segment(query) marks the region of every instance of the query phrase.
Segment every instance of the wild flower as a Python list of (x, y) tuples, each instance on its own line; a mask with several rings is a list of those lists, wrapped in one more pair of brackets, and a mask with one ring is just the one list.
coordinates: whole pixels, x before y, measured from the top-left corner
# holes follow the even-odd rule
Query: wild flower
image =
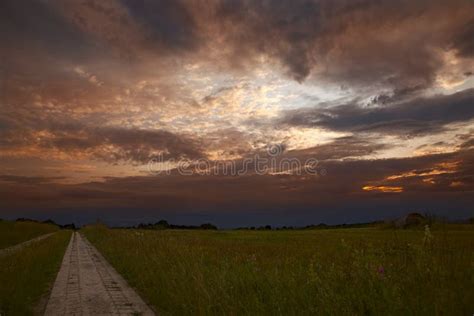
[(383, 266), (381, 265), (377, 268), (377, 272), (380, 277), (384, 277), (385, 275), (385, 270)]

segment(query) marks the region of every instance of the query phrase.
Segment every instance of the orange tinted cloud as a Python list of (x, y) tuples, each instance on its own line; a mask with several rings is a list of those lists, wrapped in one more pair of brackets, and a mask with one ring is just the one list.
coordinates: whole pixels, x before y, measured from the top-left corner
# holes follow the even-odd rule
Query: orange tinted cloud
[(433, 169), (426, 171), (420, 171), (414, 170), (404, 173), (390, 176), (386, 177), (386, 180), (394, 180), (413, 177), (428, 177), (432, 178), (434, 176), (450, 173), (456, 172), (456, 166), (461, 162), (444, 162), (436, 165)]
[(364, 186), (362, 189), (366, 191), (377, 191), (387, 193), (399, 193), (404, 191), (403, 187), (399, 186), (374, 186), (368, 185), (370, 186)]

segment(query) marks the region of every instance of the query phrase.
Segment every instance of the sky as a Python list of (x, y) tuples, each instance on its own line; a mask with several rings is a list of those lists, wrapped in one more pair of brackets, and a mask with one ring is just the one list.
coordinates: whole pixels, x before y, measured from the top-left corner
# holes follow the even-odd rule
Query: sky
[(177, 224), (214, 223), (221, 227), (350, 223), (393, 218), (415, 211), (456, 219), (474, 216), (474, 2), (470, 0), (273, 0), (173, 0), (2, 0), (0, 6), (0, 218), (30, 217), (82, 224), (100, 220), (113, 225), (127, 225), (164, 219)]

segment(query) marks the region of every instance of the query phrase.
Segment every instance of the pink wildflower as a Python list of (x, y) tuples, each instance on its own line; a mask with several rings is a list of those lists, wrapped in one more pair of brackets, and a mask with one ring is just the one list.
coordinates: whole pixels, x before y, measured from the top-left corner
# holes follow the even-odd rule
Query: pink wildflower
[(381, 265), (380, 265), (377, 270), (378, 273), (380, 277), (383, 277), (385, 274), (385, 270), (383, 266)]

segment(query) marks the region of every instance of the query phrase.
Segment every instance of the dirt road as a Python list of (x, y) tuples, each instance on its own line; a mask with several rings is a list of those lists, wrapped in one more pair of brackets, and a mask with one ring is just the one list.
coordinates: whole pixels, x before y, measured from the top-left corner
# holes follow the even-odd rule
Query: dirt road
[(47, 238), (54, 234), (55, 233), (49, 233), (47, 234), (41, 235), (38, 237), (32, 239), (13, 246), (3, 249), (0, 250), (0, 257), (7, 255), (10, 253), (18, 251), (23, 248), (29, 245), (37, 242)]
[(137, 294), (103, 257), (83, 236), (75, 232), (72, 237), (67, 249), (59, 272), (46, 308), (45, 315), (156, 315)]

